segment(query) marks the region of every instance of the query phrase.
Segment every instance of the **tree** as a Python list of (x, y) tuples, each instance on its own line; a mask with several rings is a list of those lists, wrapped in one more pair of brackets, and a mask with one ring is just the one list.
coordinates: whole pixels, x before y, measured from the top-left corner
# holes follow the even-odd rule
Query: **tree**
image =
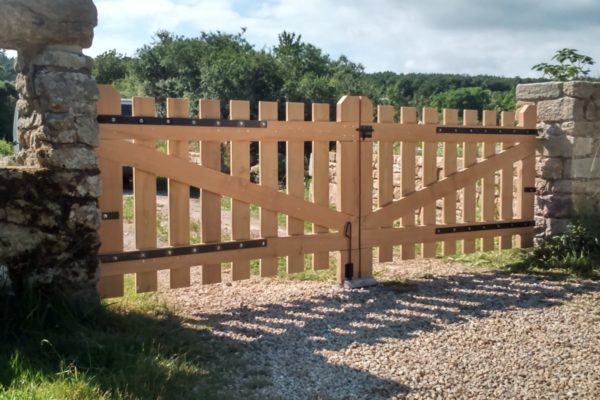
[(570, 80), (586, 78), (591, 70), (585, 68), (594, 64), (595, 62), (591, 57), (580, 54), (576, 49), (566, 48), (558, 50), (552, 59), (558, 61), (558, 64), (539, 63), (533, 66), (532, 70), (542, 72), (544, 77), (547, 76), (553, 80), (565, 81)]

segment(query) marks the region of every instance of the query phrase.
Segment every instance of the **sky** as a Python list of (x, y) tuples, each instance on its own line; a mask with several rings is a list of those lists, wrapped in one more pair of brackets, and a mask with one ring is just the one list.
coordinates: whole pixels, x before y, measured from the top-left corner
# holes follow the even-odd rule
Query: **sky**
[[(455, 73), (531, 77), (540, 75), (530, 68), (540, 62), (548, 62), (556, 50), (567, 47), (576, 49), (600, 62), (600, 0), (321, 0), (94, 0), (99, 12), (93, 47), (85, 52), (93, 56), (113, 48), (124, 54), (134, 55), (137, 48), (152, 42), (153, 35), (159, 30), (167, 30), (183, 36), (193, 37), (204, 31), (239, 32), (244, 26), (246, 39), (258, 49), (274, 47), (278, 36), (283, 30), (300, 34), (304, 40), (322, 49), (333, 57), (346, 56), (352, 61), (361, 63), (367, 71), (423, 72)], [(592, 76), (600, 78), (600, 64), (592, 66)]]

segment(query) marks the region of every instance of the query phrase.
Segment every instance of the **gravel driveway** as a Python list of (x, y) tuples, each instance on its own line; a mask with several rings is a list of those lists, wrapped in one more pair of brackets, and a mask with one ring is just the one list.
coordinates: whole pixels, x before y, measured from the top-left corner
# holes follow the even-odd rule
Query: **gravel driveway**
[(341, 399), (446, 398), (475, 399), (504, 398), (557, 399), (561, 398), (600, 399), (600, 282), (569, 283), (548, 281), (534, 276), (512, 275), (431, 260), (379, 266), (381, 285), (367, 289), (343, 290), (329, 283), (288, 281), (254, 278), (248, 281), (207, 286), (198, 285), (168, 292), (169, 299), (178, 304), (188, 317), (188, 324), (212, 325), (215, 339), (244, 344), (244, 350), (239, 356), (246, 369), (229, 377), (230, 386), (223, 388), (223, 395), (232, 398), (319, 399)]

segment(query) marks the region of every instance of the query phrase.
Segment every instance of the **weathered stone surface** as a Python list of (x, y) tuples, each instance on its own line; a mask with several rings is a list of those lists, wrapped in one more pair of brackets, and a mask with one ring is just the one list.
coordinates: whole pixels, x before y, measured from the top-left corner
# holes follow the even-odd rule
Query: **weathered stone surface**
[(45, 167), (49, 168), (70, 169), (93, 170), (97, 169), (97, 161), (95, 153), (92, 149), (82, 146), (61, 146), (63, 147), (51, 148), (46, 148), (42, 151), (38, 152), (38, 162)]
[(588, 137), (583, 137), (565, 136), (566, 140), (568, 141), (570, 149), (570, 155), (575, 158), (579, 158), (587, 156), (594, 154), (594, 150), (592, 147), (594, 140)]
[(600, 137), (600, 121), (568, 121), (561, 124), (561, 128), (565, 134), (572, 136), (585, 137)]
[(33, 64), (38, 66), (49, 67), (52, 69), (56, 69), (81, 70), (88, 71), (93, 68), (93, 59), (77, 51), (76, 52), (66, 51), (63, 49), (46, 48), (33, 58)]
[(536, 141), (536, 146), (538, 153), (539, 153), (546, 157), (567, 157), (571, 155), (571, 143), (565, 135), (543, 135), (545, 136), (538, 137)]
[(572, 81), (568, 82), (564, 82), (563, 87), (564, 93), (568, 96), (580, 98), (584, 99), (588, 99), (593, 96), (597, 98), (600, 97), (600, 83), (596, 82), (580, 81)]
[(20, 50), (43, 47), (54, 44), (65, 45), (75, 45), (85, 48), (91, 46), (93, 35), (93, 29), (97, 23), (97, 12), (92, 0), (3, 0), (0, 4), (0, 33), (0, 48), (4, 48)]
[(541, 100), (556, 99), (562, 96), (562, 87), (563, 83), (559, 82), (549, 82), (545, 83), (521, 84), (517, 86), (516, 93), (517, 99), (522, 101)]
[(576, 121), (584, 119), (584, 101), (580, 99), (566, 97), (565, 97), (554, 100), (545, 100), (537, 103), (538, 110), (537, 111), (539, 119), (547, 123), (551, 122), (572, 120)]
[(596, 157), (589, 157), (587, 158), (573, 159), (569, 159), (565, 161), (565, 178), (600, 178), (600, 159)]
[(538, 212), (536, 214), (540, 215), (546, 218), (570, 218), (573, 214), (573, 203), (571, 195), (553, 194), (554, 195), (540, 196), (536, 196), (536, 207)]
[(540, 157), (536, 164), (536, 175), (544, 179), (549, 179), (554, 180), (562, 178), (563, 172), (563, 160), (560, 158)]
[(568, 226), (571, 221), (570, 219), (552, 218), (547, 218), (545, 222), (545, 235), (554, 235), (559, 234), (565, 232)]

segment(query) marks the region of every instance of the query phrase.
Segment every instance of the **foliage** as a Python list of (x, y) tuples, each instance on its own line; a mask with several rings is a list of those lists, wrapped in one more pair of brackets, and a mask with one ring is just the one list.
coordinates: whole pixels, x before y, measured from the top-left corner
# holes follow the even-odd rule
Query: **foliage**
[[(84, 314), (61, 298), (30, 294), (18, 299), (0, 296), (0, 399), (146, 399), (165, 398), (190, 399), (203, 398), (207, 399), (230, 398), (234, 395), (225, 391), (223, 383), (227, 376), (258, 376), (258, 372), (250, 371), (241, 357), (243, 347), (238, 343), (213, 338), (207, 326), (192, 325), (181, 318), (155, 294), (132, 294), (134, 283), (132, 277), (126, 277), (126, 297), (117, 301), (105, 302), (99, 307)], [(209, 361), (219, 358), (218, 368)]]
[(1, 139), (0, 140), (0, 156), (9, 156), (13, 154), (13, 146), (12, 142)]
[(17, 94), (13, 83), (6, 81), (0, 81), (0, 139), (4, 139), (12, 141), (13, 121), (14, 110)]
[(528, 268), (538, 268), (543, 270), (558, 269), (565, 269), (576, 274), (589, 274), (595, 269), (600, 269), (600, 249), (599, 228), (600, 224), (594, 226), (594, 219), (592, 218), (585, 222), (575, 220), (569, 225), (563, 234), (555, 235), (544, 238), (533, 250), (531, 254), (526, 257), (523, 265), (518, 264), (513, 267), (515, 269), (523, 268), (524, 264)]
[(250, 99), (252, 119), (258, 117), (257, 102), (263, 100), (280, 102), (279, 114), (284, 114), (285, 101), (302, 102), (307, 104), (305, 117), (309, 117), (309, 103), (316, 102), (334, 104), (345, 94), (359, 94), (369, 96), (375, 104), (409, 105), (419, 107), (430, 106), (505, 110), (514, 108), (515, 101), (514, 90), (518, 83), (534, 81), (518, 78), (506, 78), (484, 75), (474, 76), (451, 74), (397, 74), (389, 71), (367, 74), (362, 66), (343, 56), (335, 59), (312, 44), (304, 42), (301, 35), (284, 31), (278, 37), (278, 43), (271, 49), (256, 50), (245, 38), (244, 31), (233, 35), (220, 32), (202, 34), (193, 38), (179, 36), (160, 30), (150, 44), (143, 46), (134, 57), (126, 57), (112, 50), (97, 57), (94, 73), (99, 82), (115, 84), (124, 95), (148, 95), (158, 99), (160, 110), (164, 110), (164, 98), (169, 97), (185, 97), (191, 100), (191, 112), (196, 114), (198, 98), (217, 98), (222, 100), (222, 112), (225, 117), (228, 112), (227, 101), (231, 99)]
[(586, 78), (591, 70), (585, 68), (594, 64), (595, 62), (591, 57), (580, 54), (576, 49), (564, 48), (556, 52), (552, 59), (558, 61), (558, 64), (540, 63), (533, 66), (531, 69), (543, 73), (544, 77), (547, 76), (553, 80), (565, 81)]
[(16, 73), (14, 68), (14, 64), (15, 60), (13, 58), (9, 58), (6, 54), (4, 50), (0, 50), (0, 81), (8, 81), (10, 82), (14, 81), (16, 77)]

